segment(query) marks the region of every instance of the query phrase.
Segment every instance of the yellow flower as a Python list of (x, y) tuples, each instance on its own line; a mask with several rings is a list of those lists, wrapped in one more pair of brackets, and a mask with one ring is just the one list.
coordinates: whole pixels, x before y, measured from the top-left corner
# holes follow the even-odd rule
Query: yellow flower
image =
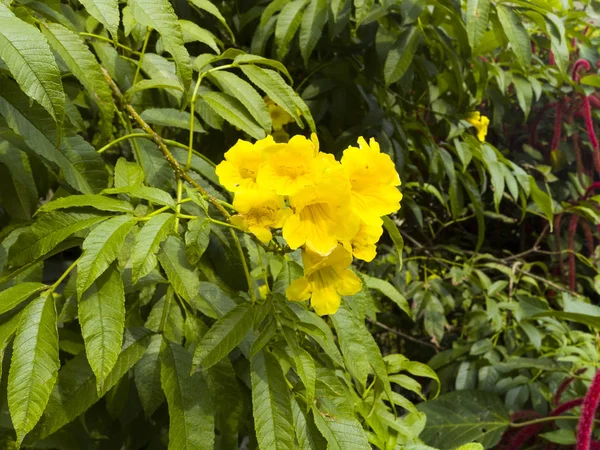
[(380, 217), (397, 211), (400, 207), (400, 202), (402, 195), (396, 186), (400, 186), (400, 178), (390, 157), (380, 152), (380, 146), (372, 137), (368, 145), (362, 136), (358, 140), (359, 148), (350, 146), (344, 151), (341, 163), (351, 183), (352, 206), (360, 218), (369, 225), (375, 225), (380, 224)]
[(488, 117), (484, 116), (479, 112), (470, 113), (466, 120), (477, 129), (477, 136), (480, 141), (484, 143), (487, 133), (488, 129), (489, 121)]
[(282, 130), (283, 126), (294, 121), (293, 117), (286, 111), (269, 98), (265, 96), (265, 101), (271, 118), (273, 131), (277, 131)]
[(259, 168), (263, 162), (265, 150), (270, 147), (277, 145), (271, 135), (253, 144), (243, 140), (239, 140), (230, 150), (225, 153), (225, 160), (220, 163), (216, 168), (216, 173), (219, 178), (220, 183), (227, 189), (233, 192), (243, 189), (251, 188), (255, 186)]
[(314, 182), (288, 198), (294, 214), (292, 214), (283, 225), (283, 236), (292, 250), (305, 245), (311, 250), (324, 256), (328, 254), (337, 247), (338, 243), (351, 240), (359, 230), (359, 219), (352, 211), (350, 199), (350, 185), (339, 163), (330, 154), (320, 154), (313, 166), (311, 180)]
[(304, 250), (302, 256), (304, 267), (304, 276), (292, 282), (286, 291), (288, 299), (294, 301), (302, 301), (311, 300), (311, 305), (319, 315), (333, 314), (338, 310), (342, 295), (353, 295), (359, 292), (362, 284), (360, 280), (349, 268), (352, 261), (352, 255), (341, 246), (337, 246), (328, 256), (324, 257), (309, 250)]
[(285, 205), (283, 197), (277, 195), (273, 192), (268, 190), (257, 188), (238, 191), (235, 195), (233, 206), (240, 214), (232, 217), (232, 223), (251, 232), (262, 242), (269, 242), (272, 238), (272, 234), (269, 228), (276, 228), (281, 227), (291, 212)]
[(317, 139), (314, 132), (310, 140), (300, 135), (296, 135), (286, 144), (279, 144), (275, 147), (271, 147), (266, 153), (266, 158), (265, 162), (261, 167), (258, 175), (257, 182), (260, 186), (273, 190), (280, 195), (291, 195), (312, 183), (313, 175), (313, 165), (319, 148)]
[(359, 230), (355, 237), (350, 242), (350, 248), (351, 246), (353, 256), (364, 261), (369, 262), (375, 258), (376, 254), (376, 244), (380, 238), (383, 232), (383, 229), (381, 223), (375, 225), (366, 223), (361, 221)]

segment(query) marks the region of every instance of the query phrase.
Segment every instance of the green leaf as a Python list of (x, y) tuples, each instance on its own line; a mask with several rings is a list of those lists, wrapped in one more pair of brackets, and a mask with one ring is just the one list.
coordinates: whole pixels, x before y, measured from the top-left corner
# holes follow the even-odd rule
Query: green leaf
[(327, 445), (317, 428), (309, 412), (307, 413), (298, 403), (296, 398), (292, 396), (292, 408), (294, 429), (300, 450), (318, 450), (326, 447)]
[(13, 352), (8, 381), (7, 395), (10, 414), (17, 436), (17, 442), (21, 444), (26, 434), (30, 432), (39, 420), (47, 404), (60, 367), (58, 344), (58, 334), (56, 322), (56, 311), (52, 292), (46, 292), (30, 303), (21, 317), (13, 346)]
[(426, 444), (434, 447), (455, 448), (467, 443), (478, 441), (486, 448), (491, 448), (498, 443), (503, 433), (508, 427), (510, 422), (509, 415), (502, 401), (494, 395), (486, 392), (470, 390), (462, 390), (443, 395), (434, 400), (417, 405), (417, 409), (427, 415), (427, 426), (420, 436)]
[(77, 289), (78, 297), (81, 298), (83, 294), (92, 284), (109, 266), (117, 257), (127, 235), (136, 223), (132, 216), (128, 215), (120, 215), (109, 219), (95, 227), (88, 235), (82, 245), (83, 251), (77, 266)]
[(282, 73), (287, 77), (290, 82), (294, 82), (286, 67), (280, 62), (276, 60), (265, 58), (264, 57), (250, 54), (242, 54), (236, 56), (232, 64), (239, 65), (249, 64), (253, 65), (257, 64), (261, 65), (265, 65), (273, 68)]
[(85, 345), (86, 355), (90, 365), (97, 379), (98, 392), (103, 391), (103, 385), (104, 381), (114, 367), (122, 347), (125, 316), (125, 297), (123, 284), (120, 271), (115, 264), (111, 264), (107, 270), (95, 280), (83, 294), (78, 303), (78, 316)]
[(46, 285), (36, 282), (23, 282), (25, 283), (20, 283), (5, 290), (0, 292), (0, 315), (11, 310), (35, 294), (47, 287)]
[(335, 411), (327, 412), (321, 412), (316, 405), (312, 405), (312, 412), (315, 423), (318, 429), (328, 442), (328, 450), (362, 450), (371, 448), (371, 446), (361, 424), (355, 417), (348, 415), (338, 415)]
[(209, 220), (204, 219), (193, 219), (188, 222), (188, 229), (185, 236), (186, 248), (186, 256), (192, 264), (196, 264), (199, 260), (209, 245), (211, 228)]
[(468, 0), (466, 16), (466, 26), (469, 43), (473, 51), (479, 46), (488, 25), (490, 8), (490, 0)]
[(196, 348), (193, 360), (195, 366), (200, 366), (200, 370), (205, 370), (211, 367), (231, 352), (247, 335), (253, 324), (254, 316), (249, 303), (241, 303), (220, 318), (209, 330), (203, 337)]
[(497, 5), (498, 18), (515, 54), (517, 60), (521, 66), (526, 68), (530, 66), (532, 57), (532, 53), (530, 39), (529, 35), (523, 24), (523, 22), (511, 7), (503, 5)]
[(190, 21), (184, 20), (179, 20), (180, 24), (182, 28), (184, 40), (185, 43), (192, 42), (200, 42), (208, 46), (218, 54), (220, 53), (219, 42), (222, 46), (222, 42), (218, 39), (209, 31)]
[(136, 387), (142, 406), (147, 417), (150, 417), (163, 402), (165, 399), (161, 384), (161, 360), (160, 355), (163, 344), (163, 340), (162, 335), (157, 334), (152, 337), (149, 345), (146, 351), (134, 368), (134, 376)]
[(279, 363), (273, 355), (263, 350), (257, 353), (251, 360), (252, 406), (257, 442), (260, 450), (286, 450), (294, 448), (293, 417), (292, 415), (290, 393), (283, 372)]
[(397, 253), (399, 262), (399, 271), (402, 267), (402, 262), (403, 260), (402, 255), (404, 246), (404, 242), (401, 234), (396, 224), (391, 218), (386, 216), (382, 217), (383, 225), (391, 239), (393, 243)]
[(53, 50), (57, 52), (75, 77), (81, 82), (90, 98), (98, 105), (102, 118), (102, 134), (109, 137), (112, 132), (112, 123), (115, 107), (111, 91), (105, 79), (100, 65), (88, 47), (78, 35), (61, 25), (50, 23), (42, 23), (42, 30)]
[(141, 92), (145, 90), (152, 89), (173, 89), (177, 91), (183, 92), (182, 86), (178, 80), (165, 77), (161, 77), (159, 78), (147, 79), (141, 80), (127, 90), (124, 95), (127, 100), (131, 100), (136, 93)]
[(536, 205), (537, 205), (547, 218), (549, 224), (551, 229), (552, 228), (554, 213), (553, 201), (549, 194), (540, 189), (535, 179), (531, 176), (529, 176), (529, 182), (531, 197)]
[(168, 279), (173, 287), (175, 293), (187, 301), (190, 305), (195, 305), (200, 286), (199, 278), (197, 270), (190, 265), (185, 256), (185, 247), (181, 238), (171, 235), (162, 243), (161, 248), (158, 254), (158, 260), (165, 271)]
[(174, 209), (176, 205), (172, 197), (166, 192), (157, 188), (146, 186), (127, 186), (119, 188), (109, 188), (102, 191), (103, 195), (125, 194), (131, 197), (143, 199), (149, 202), (162, 205), (168, 206)]
[(117, 160), (114, 173), (114, 182), (115, 188), (129, 187), (134, 186), (139, 186), (143, 184), (145, 176), (144, 171), (139, 165), (133, 162), (130, 162), (122, 157)]
[(161, 381), (167, 400), (169, 412), (169, 449), (176, 450), (214, 449), (214, 430), (215, 420), (210, 391), (202, 373), (194, 373), (190, 375), (192, 368), (192, 356), (185, 348), (173, 343), (167, 342), (163, 351), (161, 369)]
[[(53, 54), (45, 38), (38, 29), (16, 17), (6, 6), (0, 4), (0, 57), (7, 67), (25, 94), (39, 103), (52, 117), (58, 125), (59, 130), (62, 126), (65, 112), (65, 100), (60, 73)], [(58, 139), (53, 142), (58, 143)]]
[(539, 436), (551, 442), (556, 443), (561, 445), (574, 446), (577, 444), (577, 437), (574, 430), (570, 429), (560, 429), (539, 434)]
[(10, 342), (15, 334), (21, 318), (26, 309), (22, 309), (15, 313), (4, 316), (1, 324), (0, 325), (0, 376), (2, 376), (2, 365), (4, 357), (5, 350), (7, 346)]
[(224, 27), (226, 28), (233, 42), (235, 43), (235, 36), (228, 24), (225, 18), (221, 13), (218, 7), (216, 6), (208, 0), (190, 0), (191, 3), (198, 8), (209, 13), (219, 20)]
[(38, 203), (38, 193), (31, 166), (28, 158), (26, 154), (13, 146), (8, 142), (2, 142), (0, 145), (0, 195), (2, 198), (3, 207), (14, 220), (30, 220)]
[[(141, 113), (141, 117), (149, 124), (162, 126), (179, 128), (187, 130), (190, 130), (190, 124), (191, 116), (189, 112), (170, 108), (148, 108)], [(202, 133), (206, 132), (197, 118), (194, 116), (194, 132), (198, 133)]]
[(524, 113), (526, 121), (528, 117), (531, 109), (533, 101), (533, 89), (532, 85), (528, 79), (518, 75), (513, 76), (513, 82), (517, 96), (517, 99), (520, 107)]
[(10, 264), (16, 267), (25, 265), (48, 253), (66, 239), (75, 233), (86, 229), (99, 222), (106, 220), (106, 216), (101, 216), (92, 214), (78, 213), (71, 213), (59, 211), (53, 211), (39, 216), (30, 229), (20, 235), (14, 245), (10, 248), (9, 259)]
[(132, 252), (132, 282), (135, 283), (146, 275), (157, 266), (157, 260), (155, 255), (159, 248), (162, 241), (164, 241), (171, 230), (175, 219), (175, 215), (168, 213), (161, 213), (151, 218), (143, 227), (138, 234)]
[(580, 83), (582, 84), (600, 88), (600, 76), (598, 75), (587, 75), (582, 77), (581, 76)]
[(51, 201), (41, 206), (38, 210), (38, 212), (48, 212), (63, 209), (79, 207), (91, 207), (102, 211), (121, 212), (129, 213), (133, 212), (133, 206), (128, 202), (100, 195), (88, 194), (81, 195), (70, 195), (65, 197), (61, 197)]
[(367, 17), (371, 11), (374, 5), (374, 0), (354, 0), (355, 16), (357, 26), (360, 26)]
[(234, 97), (224, 93), (218, 92), (204, 92), (202, 97), (214, 112), (235, 126), (241, 129), (256, 139), (262, 139), (266, 135), (264, 130), (254, 119), (248, 112), (244, 106)]
[(384, 78), (387, 86), (401, 79), (411, 65), (413, 58), (422, 38), (422, 33), (418, 27), (410, 27), (410, 29), (403, 33), (400, 39), (393, 47), (388, 54), (384, 66)]
[[(556, 64), (562, 73), (567, 73), (569, 62), (569, 52), (566, 33), (564, 24), (561, 19), (551, 12), (547, 12), (543, 16), (546, 21), (547, 30), (551, 40), (551, 48), (554, 55)], [(600, 87), (600, 82), (597, 86)]]
[(258, 93), (249, 83), (232, 73), (224, 71), (216, 71), (211, 74), (211, 78), (217, 81), (224, 91), (226, 93), (236, 98), (239, 102), (243, 104), (250, 114), (260, 125), (266, 132), (270, 132), (272, 127), (271, 117), (264, 101)]
[(339, 16), (344, 9), (345, 5), (348, 0), (332, 0), (328, 3), (330, 3), (330, 7), (332, 12), (334, 21), (337, 22)]
[(101, 23), (102, 23), (115, 39), (117, 38), (117, 31), (119, 24), (119, 11), (118, 0), (80, 0), (80, 2), (85, 8), (89, 14)]
[(375, 289), (390, 299), (404, 312), (410, 317), (413, 317), (407, 300), (392, 284), (384, 280), (362, 274), (361, 276), (366, 280), (366, 286), (370, 289)]
[(298, 29), (302, 20), (302, 10), (309, 0), (293, 0), (285, 5), (278, 16), (275, 31), (275, 42), (277, 49), (277, 56), (280, 60), (285, 56), (289, 49), (290, 44)]
[(96, 193), (106, 187), (108, 179), (108, 174), (101, 156), (97, 154), (95, 149), (80, 136), (68, 133), (62, 140), (58, 149), (55, 144), (59, 141), (54, 120), (39, 106), (30, 104), (29, 98), (19, 90), (15, 83), (7, 79), (0, 79), (0, 113), (5, 119), (10, 129), (23, 137), (28, 147), (53, 169), (57, 170), (67, 183), (75, 189), (84, 193)]
[(150, 341), (150, 331), (140, 328), (125, 329), (123, 346), (114, 368), (104, 382), (103, 391), (99, 394), (96, 388), (96, 378), (88, 363), (84, 354), (80, 354), (66, 363), (59, 372), (57, 381), (49, 400), (46, 409), (37, 429), (39, 435), (42, 439), (55, 432), (87, 410), (117, 383), (140, 359), (144, 353)]
[(176, 64), (178, 77), (185, 91), (189, 88), (192, 78), (192, 67), (190, 57), (184, 45), (183, 33), (180, 24), (171, 4), (168, 0), (128, 0), (128, 5), (130, 6), (132, 14), (136, 21), (145, 26), (155, 29), (161, 36), (164, 47), (173, 57)]
[(328, 4), (327, 0), (310, 0), (302, 19), (299, 38), (299, 43), (302, 57), (306, 66), (308, 66), (308, 61), (310, 56), (317, 44), (321, 36), (323, 28), (327, 20), (328, 8)]

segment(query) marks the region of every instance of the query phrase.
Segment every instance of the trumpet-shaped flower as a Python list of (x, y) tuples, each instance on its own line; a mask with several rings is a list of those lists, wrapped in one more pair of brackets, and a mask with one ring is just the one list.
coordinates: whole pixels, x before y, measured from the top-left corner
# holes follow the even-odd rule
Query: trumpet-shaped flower
[(349, 268), (352, 261), (352, 255), (340, 245), (333, 250), (329, 255), (324, 257), (308, 249), (303, 252), (302, 257), (304, 265), (304, 276), (292, 282), (286, 291), (287, 299), (294, 301), (305, 301), (310, 299), (312, 306), (318, 315), (334, 314), (338, 309), (343, 295), (353, 295), (359, 292), (362, 284), (359, 278)]
[(380, 225), (380, 217), (397, 211), (400, 207), (400, 202), (402, 195), (396, 186), (400, 186), (400, 179), (391, 158), (386, 154), (381, 153), (379, 145), (372, 137), (368, 145), (362, 136), (358, 140), (359, 148), (350, 146), (344, 151), (341, 163), (351, 184), (351, 198), (353, 208), (363, 222), (369, 225)]
[(477, 129), (477, 136), (480, 141), (484, 142), (487, 134), (489, 123), (490, 123), (489, 118), (483, 115), (479, 112), (470, 113), (466, 120)]
[(265, 100), (269, 114), (271, 118), (272, 123), (272, 127), (274, 131), (278, 131), (282, 130), (283, 126), (294, 121), (294, 118), (285, 110), (268, 97), (266, 97)]
[(261, 167), (258, 175), (257, 182), (261, 186), (273, 190), (280, 195), (292, 195), (313, 182), (313, 167), (318, 150), (318, 141), (314, 132), (310, 140), (300, 135), (295, 136), (286, 144), (279, 144), (275, 147), (271, 147), (266, 153), (266, 158), (264, 163)]
[(270, 228), (280, 228), (292, 211), (285, 207), (284, 199), (273, 192), (268, 190), (258, 188), (239, 190), (236, 194), (233, 202), (233, 206), (239, 214), (232, 217), (232, 222), (244, 229), (248, 230), (252, 233), (262, 242), (269, 242), (272, 238), (272, 234)]
[(354, 257), (368, 262), (372, 261), (376, 255), (376, 245), (380, 238), (383, 232), (381, 222), (378, 224), (368, 224), (361, 221), (359, 231), (350, 242), (350, 246)]
[(265, 158), (265, 150), (270, 147), (277, 145), (271, 135), (253, 144), (243, 140), (239, 140), (230, 150), (225, 153), (225, 160), (220, 163), (216, 168), (216, 173), (219, 178), (220, 183), (228, 190), (234, 192), (243, 189), (253, 188), (256, 184), (257, 175), (260, 167), (263, 163)]
[(305, 244), (312, 251), (324, 256), (328, 254), (337, 247), (338, 243), (351, 240), (359, 230), (359, 217), (352, 211), (350, 199), (350, 185), (340, 165), (334, 159), (332, 155), (320, 154), (313, 166), (314, 171), (311, 175), (312, 184), (305, 187), (295, 194), (289, 197), (290, 205), (294, 212), (283, 225), (283, 237), (291, 248), (296, 249)]

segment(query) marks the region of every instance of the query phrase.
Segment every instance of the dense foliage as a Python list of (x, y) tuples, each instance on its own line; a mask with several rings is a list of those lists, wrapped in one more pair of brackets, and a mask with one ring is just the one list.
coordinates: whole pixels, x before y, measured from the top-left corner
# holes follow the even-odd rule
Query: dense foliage
[[(590, 436), (600, 384), (583, 400), (599, 362), (600, 307), (592, 303), (599, 296), (600, 150), (594, 127), (600, 116), (600, 3), (594, 0), (163, 0), (1, 0), (0, 15), (0, 448), (103, 449), (297, 449), (308, 450), (538, 448), (593, 448), (600, 436)], [(277, 141), (296, 177), (304, 155), (320, 149), (322, 158), (347, 172), (310, 181), (312, 203), (339, 208), (325, 238), (317, 224), (310, 235), (291, 231), (289, 215), (302, 222), (297, 191), (272, 176), (263, 182), (234, 155), (249, 155)], [(362, 222), (373, 226), (357, 241), (358, 223), (346, 184), (353, 154), (361, 164), (379, 161), (368, 177)], [(238, 191), (240, 175), (278, 194), (244, 197)], [(324, 284), (326, 269), (347, 284)], [(377, 209), (385, 191), (389, 206)]]

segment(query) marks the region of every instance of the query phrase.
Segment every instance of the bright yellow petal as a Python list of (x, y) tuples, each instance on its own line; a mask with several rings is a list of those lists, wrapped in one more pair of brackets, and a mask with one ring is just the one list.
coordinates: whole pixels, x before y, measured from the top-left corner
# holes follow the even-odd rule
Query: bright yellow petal
[(346, 269), (343, 273), (339, 274), (339, 279), (336, 284), (337, 292), (341, 295), (345, 296), (354, 295), (358, 293), (362, 288), (362, 283), (359, 277), (349, 269)]
[(272, 234), (271, 232), (268, 228), (264, 227), (250, 226), (249, 228), (250, 232), (254, 234), (261, 242), (266, 243), (272, 240)]
[(379, 223), (369, 224), (362, 222), (359, 230), (356, 236), (350, 241), (353, 256), (359, 259), (369, 262), (375, 258), (376, 254), (376, 244), (380, 238), (383, 232), (383, 230), (380, 219)]
[(336, 291), (335, 287), (332, 286), (320, 289), (314, 289), (311, 299), (311, 305), (319, 316), (335, 314), (339, 308), (341, 300), (340, 295)]
[(289, 300), (294, 301), (305, 301), (309, 299), (311, 295), (310, 287), (306, 277), (302, 277), (292, 281), (286, 291), (286, 295)]
[(353, 208), (362, 221), (370, 225), (381, 224), (381, 217), (395, 212), (400, 208), (400, 202), (402, 195), (398, 189), (394, 186), (388, 185), (386, 186), (375, 185), (363, 187), (360, 191), (352, 191), (352, 204)]

